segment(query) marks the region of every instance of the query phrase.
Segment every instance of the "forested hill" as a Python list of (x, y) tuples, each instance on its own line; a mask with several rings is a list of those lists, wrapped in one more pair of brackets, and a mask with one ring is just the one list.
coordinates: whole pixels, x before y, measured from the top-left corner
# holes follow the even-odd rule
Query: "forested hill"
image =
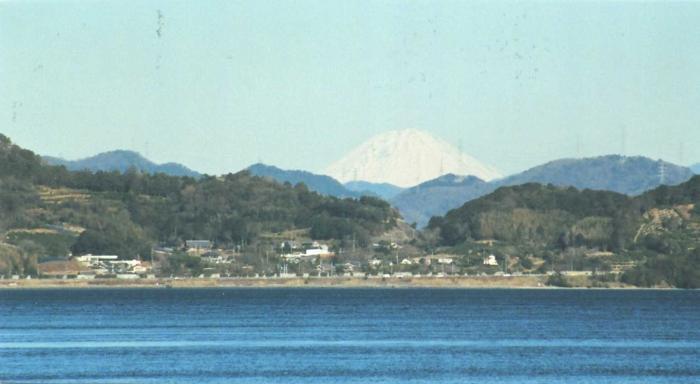
[(303, 228), (315, 239), (348, 239), (354, 237), (359, 244), (368, 244), (370, 236), (394, 227), (399, 214), (385, 202), (377, 198), (343, 199), (323, 196), (309, 190), (302, 184), (291, 186), (268, 181), (245, 172), (217, 177), (190, 178), (135, 172), (71, 172), (60, 166), (49, 166), (42, 163), (40, 157), (11, 143), (7, 137), (0, 136), (0, 229), (5, 241), (14, 247), (12, 251), (3, 244), (0, 252), (20, 253), (36, 257), (65, 257), (70, 250), (74, 253), (115, 254), (125, 257), (145, 257), (155, 244), (180, 244), (187, 239), (208, 239), (219, 245), (254, 244), (262, 235)]
[[(694, 213), (700, 213), (700, 176), (696, 176), (678, 186), (662, 186), (636, 197), (632, 197), (614, 192), (587, 190), (536, 184), (500, 188), (491, 194), (469, 202), (457, 209), (452, 210), (443, 217), (433, 217), (428, 228), (439, 231), (442, 244), (452, 245), (469, 240), (494, 239), (517, 243), (534, 243), (552, 246), (582, 245), (593, 246), (611, 250), (620, 250), (630, 246), (631, 242), (640, 240), (638, 236), (639, 228), (650, 216), (652, 212), (667, 210), (684, 211), (688, 215), (686, 223), (691, 223), (695, 217)], [(681, 227), (661, 231), (671, 234)]]
[[(605, 191), (580, 190), (549, 185), (529, 184), (511, 187), (503, 187), (488, 195), (467, 203), (441, 217), (435, 217), (430, 221), (429, 230), (436, 234), (440, 245), (454, 247), (486, 240), (497, 241), (512, 254), (537, 255), (553, 270), (566, 260), (596, 268), (615, 263), (635, 266), (623, 275), (624, 282), (640, 286), (670, 286), (700, 289), (700, 180), (698, 175), (684, 183), (676, 186), (662, 186), (636, 197)], [(609, 252), (608, 261), (585, 256), (600, 251)]]
[[(443, 217), (435, 217), (430, 221), (429, 228), (440, 228), (442, 241), (446, 244), (453, 245), (468, 239), (493, 239), (514, 242), (530, 242), (555, 245), (559, 242), (574, 239), (582, 244), (597, 245), (607, 248), (618, 248), (624, 246), (624, 240), (629, 236), (637, 221), (641, 219), (638, 200), (613, 192), (586, 190), (580, 191), (572, 187), (565, 188), (549, 185), (525, 184), (512, 187), (503, 187), (488, 195), (465, 204), (460, 208), (450, 211)], [(561, 239), (563, 233), (567, 239)]]

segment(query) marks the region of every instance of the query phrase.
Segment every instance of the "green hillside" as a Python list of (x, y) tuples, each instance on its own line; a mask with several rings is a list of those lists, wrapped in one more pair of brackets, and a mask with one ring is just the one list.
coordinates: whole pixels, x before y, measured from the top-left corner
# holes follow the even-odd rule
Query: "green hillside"
[(626, 196), (612, 192), (584, 190), (580, 191), (573, 188), (556, 187), (551, 185), (527, 184), (519, 186), (500, 188), (491, 194), (468, 203), (457, 209), (449, 212), (444, 218), (436, 217), (431, 220), (429, 228), (440, 228), (442, 241), (449, 246), (470, 239), (493, 239), (502, 241), (532, 243), (552, 246), (562, 242), (569, 243), (573, 242), (610, 248), (624, 246), (618, 242), (626, 237), (612, 239), (613, 221), (617, 225), (634, 225), (637, 212), (634, 200)]
[(578, 268), (608, 271), (614, 266), (623, 267), (622, 282), (643, 286), (700, 287), (700, 208), (700, 177), (696, 176), (687, 182), (673, 187), (663, 186), (634, 198), (613, 192), (595, 191), (535, 184), (500, 188), (491, 194), (465, 204), (441, 217), (432, 218), (428, 229), (437, 235), (437, 245), (452, 247), (454, 252), (463, 252), (486, 240), (500, 244), (500, 250), (516, 258), (525, 259), (540, 259), (544, 262), (539, 267), (541, 271)]
[(181, 244), (188, 239), (208, 239), (220, 246), (241, 245), (258, 251), (263, 247), (262, 238), (270, 234), (291, 230), (305, 230), (312, 239), (346, 241), (353, 239), (361, 246), (369, 245), (370, 237), (394, 228), (398, 215), (386, 202), (375, 198), (345, 199), (323, 196), (309, 190), (303, 185), (284, 185), (242, 172), (218, 177), (189, 178), (136, 172), (71, 172), (60, 166), (46, 166), (38, 156), (11, 143), (8, 138), (0, 136), (0, 232), (4, 234), (4, 246), (0, 248), (0, 274), (20, 273), (30, 269), (15, 260), (60, 259), (71, 253), (116, 254), (125, 258), (140, 257), (148, 259), (152, 246), (160, 244)]

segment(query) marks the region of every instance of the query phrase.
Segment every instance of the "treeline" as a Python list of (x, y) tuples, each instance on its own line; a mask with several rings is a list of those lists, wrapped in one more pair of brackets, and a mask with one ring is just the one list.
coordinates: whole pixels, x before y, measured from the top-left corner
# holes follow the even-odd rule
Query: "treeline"
[(650, 287), (668, 285), (679, 288), (684, 288), (695, 289), (700, 288), (700, 249), (695, 249), (688, 252), (682, 252), (675, 254), (657, 253), (648, 257), (645, 263), (629, 271), (626, 271), (622, 276), (622, 281), (632, 285), (644, 287)]
[[(117, 254), (126, 257), (146, 256), (154, 244), (180, 244), (187, 239), (209, 239), (221, 246), (255, 243), (262, 234), (297, 229), (309, 229), (312, 237), (319, 239), (355, 240), (360, 246), (369, 244), (370, 238), (395, 226), (398, 214), (389, 204), (377, 198), (341, 199), (319, 195), (302, 185), (279, 184), (244, 172), (217, 177), (206, 176), (199, 179), (142, 173), (132, 170), (125, 172), (71, 172), (60, 166), (48, 166), (36, 155), (11, 143), (8, 138), (0, 135), (0, 229), (4, 232), (13, 228), (37, 228), (49, 225), (59, 226), (68, 223), (85, 228), (70, 249), (74, 254), (91, 253)], [(46, 189), (51, 192), (64, 189), (65, 198), (45, 199)]]
[(18, 247), (4, 244), (0, 244), (0, 276), (23, 275), (36, 275), (37, 271), (37, 259), (36, 255), (31, 254), (31, 251), (26, 251)]

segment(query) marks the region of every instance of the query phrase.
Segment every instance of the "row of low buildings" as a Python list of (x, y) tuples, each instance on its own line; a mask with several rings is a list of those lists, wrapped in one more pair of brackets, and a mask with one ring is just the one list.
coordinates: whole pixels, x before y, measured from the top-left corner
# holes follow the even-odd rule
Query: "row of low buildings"
[(184, 246), (185, 247), (166, 247), (168, 246), (155, 247), (152, 252), (155, 259), (163, 259), (173, 255), (174, 254), (179, 251), (184, 251), (187, 255), (200, 257), (205, 262), (209, 264), (224, 264), (232, 262), (236, 252), (232, 249), (215, 249), (212, 241), (208, 240), (186, 240)]
[(120, 260), (118, 256), (114, 255), (95, 255), (89, 254), (85, 255), (72, 257), (76, 261), (86, 270), (80, 272), (79, 277), (88, 278), (103, 275), (114, 275), (119, 278), (137, 278), (143, 275), (151, 273), (151, 267), (150, 263), (139, 260)]
[[(421, 257), (405, 258), (398, 262), (402, 265), (417, 265), (421, 264), (430, 265), (434, 263), (445, 265), (452, 265), (455, 261), (453, 257), (443, 256), (438, 256), (432, 257), (429, 256), (425, 257)], [(497, 266), (499, 265), (495, 255), (489, 255), (483, 259), (483, 265), (488, 266)], [(375, 258), (369, 261), (369, 266), (376, 267), (386, 264), (384, 260)], [(388, 265), (393, 265), (393, 262), (389, 262)]]
[(323, 260), (332, 258), (336, 254), (329, 250), (328, 245), (317, 242), (316, 241), (299, 245), (294, 242), (287, 241), (280, 244), (281, 257), (286, 261), (292, 263), (298, 263), (302, 261), (315, 261), (319, 259)]
[[(72, 258), (89, 271), (82, 275), (123, 275), (140, 276), (153, 273), (153, 267), (150, 263), (139, 260), (121, 260), (115, 255), (89, 255), (75, 256)], [(334, 258), (335, 253), (330, 250), (328, 245), (315, 241), (300, 243), (293, 241), (285, 241), (279, 244), (279, 255), (286, 264), (297, 264), (303, 262), (318, 262), (317, 269), (318, 274), (326, 274), (333, 273), (330, 269), (332, 264), (323, 262)], [(192, 256), (199, 256), (206, 264), (226, 264), (235, 261), (236, 250), (215, 249), (212, 241), (206, 240), (187, 240), (182, 248), (172, 248), (164, 247), (154, 248), (153, 252), (154, 258), (162, 260), (181, 250)], [(438, 264), (445, 266), (455, 265), (455, 258), (450, 255), (438, 255), (404, 258), (399, 261), (397, 253), (396, 262), (402, 266)], [(377, 258), (372, 258), (368, 262), (370, 268), (379, 268), (383, 266), (393, 266), (395, 262)], [(348, 262), (342, 265), (345, 273), (359, 272), (362, 268), (359, 262)], [(483, 258), (483, 266), (498, 266), (498, 262), (493, 254)], [(389, 247), (399, 249), (395, 243), (389, 243)], [(286, 265), (283, 270), (286, 274)]]

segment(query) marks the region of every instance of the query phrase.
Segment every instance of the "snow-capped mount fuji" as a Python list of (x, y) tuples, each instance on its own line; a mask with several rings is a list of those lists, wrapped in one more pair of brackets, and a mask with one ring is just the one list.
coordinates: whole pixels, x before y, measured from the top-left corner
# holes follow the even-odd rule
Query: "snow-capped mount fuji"
[(370, 139), (327, 168), (325, 173), (344, 183), (360, 180), (375, 183), (388, 183), (401, 187), (411, 187), (446, 174), (471, 175), (487, 181), (495, 179), (501, 176), (495, 168), (486, 165), (461, 151), (446, 141), (435, 137), (428, 133), (414, 129), (408, 129), (385, 132)]

